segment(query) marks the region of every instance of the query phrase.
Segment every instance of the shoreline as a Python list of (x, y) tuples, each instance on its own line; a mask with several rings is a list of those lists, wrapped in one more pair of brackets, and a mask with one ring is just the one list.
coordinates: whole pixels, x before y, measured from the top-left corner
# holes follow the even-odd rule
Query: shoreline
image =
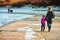
[[(1, 26), (0, 27), (1, 28), (3, 26), (3, 27), (12, 23), (20, 21), (40, 21), (40, 20), (42, 16), (42, 14), (38, 15), (40, 14), (33, 14), (27, 13), (23, 13), (23, 14), (31, 15), (35, 15), (32, 17), (26, 18), (19, 20), (13, 21), (3, 25)], [(57, 17), (53, 19), (53, 21), (58, 22), (60, 22), (59, 17), (60, 18), (58, 15), (59, 18), (58, 19)], [(16, 14), (17, 14), (17, 13), (16, 12)], [(19, 14), (19, 13), (18, 12), (18, 14)], [(21, 14), (22, 14), (22, 13), (21, 13)]]
[[(36, 14), (27, 14), (27, 15), (35, 15), (33, 17), (29, 17), (29, 18), (24, 18), (20, 20), (12, 21), (11, 22), (5, 24), (4, 25), (0, 26), (0, 28), (5, 26), (14, 23), (14, 22), (19, 22), (19, 21), (29, 21), (30, 20), (30, 21), (34, 21), (34, 20), (32, 20), (31, 18), (39, 17), (38, 16), (41, 17), (41, 15), (36, 15)], [(30, 19), (28, 20), (28, 19)], [(35, 20), (35, 21), (37, 21)], [(22, 14), (22, 13), (21, 13)], [(24, 13), (23, 14), (24, 14)]]
[[(23, 28), (28, 27), (32, 28), (35, 31), (35, 34), (32, 35), (37, 36), (34, 38), (34, 40), (46, 39), (46, 40), (60, 40), (59, 36), (60, 37), (60, 20), (59, 20), (60, 17), (56, 18), (53, 19), (52, 28), (51, 32), (48, 32), (48, 29), (46, 25), (46, 28), (44, 32), (42, 32), (40, 30), (41, 29), (40, 20), (41, 19), (42, 15), (37, 15), (35, 14), (35, 16), (30, 18), (26, 18), (26, 19), (19, 20), (9, 23), (7, 25), (4, 25), (4, 26), (0, 27), (0, 30), (7, 30), (7, 32), (5, 31), (0, 32), (0, 38), (1, 40), (24, 40), (26, 32), (17, 32), (17, 29), (18, 31), (21, 29), (22, 30), (22, 29), (24, 30)], [(12, 32), (8, 30), (12, 30)], [(58, 20), (59, 20), (59, 21)], [(18, 29), (19, 29), (19, 30)]]
[[(51, 32), (47, 32), (47, 26), (45, 32), (41, 32), (40, 29), (41, 26), (40, 25), (32, 25), (32, 24), (39, 24), (38, 21), (31, 21), (31, 22), (25, 21), (23, 20), (23, 21), (18, 21), (10, 24), (11, 24), (7, 25), (5, 27), (0, 28), (0, 30), (7, 30), (8, 31), (8, 30), (11, 30), (14, 31), (14, 30), (17, 30), (18, 28), (23, 28), (27, 26), (31, 28), (37, 33), (33, 35), (37, 37), (34, 40), (39, 40), (45, 38), (46, 40), (52, 40), (52, 39), (55, 40), (57, 39), (60, 40), (60, 38), (59, 37), (60, 37), (60, 32), (59, 31), (60, 31), (60, 27), (59, 26), (60, 26), (60, 22), (56, 22), (54, 21), (52, 25), (52, 29)], [(22, 33), (22, 32), (0, 32), (0, 35), (3, 35), (3, 36), (6, 35), (6, 33), (7, 33), (8, 36), (6, 36), (7, 38), (4, 39), (6, 39), (10, 37), (10, 35), (13, 35), (14, 34), (15, 37), (16, 37), (16, 35), (18, 34), (19, 36), (22, 37), (22, 40), (24, 40), (24, 35), (21, 34), (21, 36), (20, 33)], [(4, 38), (0, 36), (1, 37), (1, 40)], [(12, 38), (12, 40), (16, 38)], [(23, 33), (25, 33), (24, 31)], [(11, 37), (13, 37), (13, 36), (11, 36)], [(19, 37), (17, 39), (19, 39)], [(59, 37), (56, 36), (59, 36)], [(16, 34), (16, 33), (18, 33)], [(23, 37), (22, 36), (23, 36)], [(11, 38), (10, 38), (11, 39)]]
[[(16, 20), (18, 19), (10, 21), (3, 24), (2, 23), (0, 27), (4, 26), (17, 21), (21, 21), (28, 18), (34, 17), (34, 15), (30, 15), (32, 16), (29, 16), (25, 18), (21, 17), (23, 18)], [(25, 14), (28, 15), (30, 14)], [(12, 14), (12, 13), (11, 12), (11, 14)]]
[[(24, 21), (25, 23), (25, 21), (28, 22), (28, 21), (32, 22), (36, 22), (40, 23), (40, 22), (42, 15), (35, 15), (35, 13), (33, 17), (26, 18), (19, 20), (13, 21), (3, 25), (4, 26), (0, 26), (0, 28), (1, 28), (10, 24), (12, 24), (18, 22)], [(57, 18), (55, 18), (54, 17), (53, 22), (60, 22), (60, 19), (59, 21), (60, 16), (57, 20)]]

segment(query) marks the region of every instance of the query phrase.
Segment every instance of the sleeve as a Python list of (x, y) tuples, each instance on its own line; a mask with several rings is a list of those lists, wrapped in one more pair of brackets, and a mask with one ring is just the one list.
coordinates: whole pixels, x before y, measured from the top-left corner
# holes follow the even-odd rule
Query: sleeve
[(47, 11), (46, 17), (47, 19), (48, 13)]
[(45, 17), (46, 20), (47, 22), (48, 13), (47, 11), (46, 18)]

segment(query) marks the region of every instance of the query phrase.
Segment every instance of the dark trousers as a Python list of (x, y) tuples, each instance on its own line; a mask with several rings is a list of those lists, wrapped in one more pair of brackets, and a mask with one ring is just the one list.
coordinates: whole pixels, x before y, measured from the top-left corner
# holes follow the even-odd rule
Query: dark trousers
[(51, 30), (51, 23), (47, 23), (48, 29), (49, 30)]
[(41, 31), (44, 31), (45, 29), (45, 24), (42, 24), (41, 27)]

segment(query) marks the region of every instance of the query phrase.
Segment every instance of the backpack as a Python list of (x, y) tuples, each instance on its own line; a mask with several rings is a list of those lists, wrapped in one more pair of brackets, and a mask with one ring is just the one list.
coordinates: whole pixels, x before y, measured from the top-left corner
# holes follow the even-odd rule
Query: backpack
[(55, 19), (55, 13), (54, 12), (50, 12), (53, 19), (54, 17)]
[(52, 18), (55, 18), (55, 13), (52, 13)]

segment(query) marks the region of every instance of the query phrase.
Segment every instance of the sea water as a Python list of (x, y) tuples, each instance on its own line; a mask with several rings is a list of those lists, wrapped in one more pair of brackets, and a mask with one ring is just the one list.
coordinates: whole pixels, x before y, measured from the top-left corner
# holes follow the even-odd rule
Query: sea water
[(24, 19), (25, 18), (33, 17), (35, 15), (31, 15), (23, 14), (18, 14), (6, 13), (0, 13), (0, 26), (2, 26), (9, 23), (10, 22), (11, 22)]

